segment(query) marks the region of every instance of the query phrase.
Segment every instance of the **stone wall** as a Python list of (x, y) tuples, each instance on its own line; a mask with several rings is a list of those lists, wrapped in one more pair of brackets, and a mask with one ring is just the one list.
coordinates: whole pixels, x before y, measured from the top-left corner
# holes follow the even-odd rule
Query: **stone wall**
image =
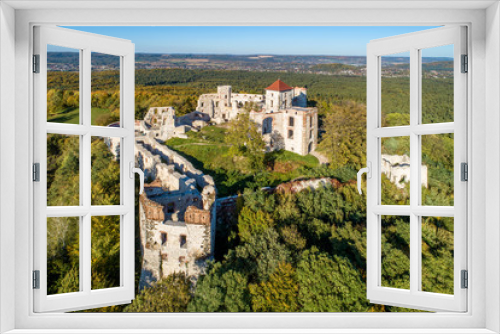
[(303, 107), (307, 107), (307, 89), (302, 87), (294, 87), (293, 92), (292, 106)]
[(174, 137), (183, 138), (187, 138), (186, 133), (190, 127), (190, 122), (188, 125), (181, 123), (175, 115), (175, 109), (172, 107), (152, 107), (147, 112), (143, 120), (138, 122), (136, 120), (135, 130), (143, 135), (150, 136), (159, 140), (164, 141)]
[[(150, 212), (148, 204), (144, 205), (144, 199), (140, 199), (139, 211), (140, 235), (141, 252), (143, 260), (142, 259), (141, 273), (139, 285), (139, 290), (149, 286), (153, 283), (156, 282), (161, 275), (161, 259), (155, 245), (156, 241), (154, 230), (155, 225), (162, 222), (162, 220), (157, 220), (151, 219), (152, 216), (146, 213)], [(162, 208), (159, 212), (163, 212)], [(157, 212), (155, 209), (153, 212)]]
[[(158, 156), (159, 161), (165, 161), (166, 164), (174, 166), (175, 170), (184, 175), (195, 180), (198, 187), (203, 188), (206, 186), (211, 186), (216, 187), (213, 179), (210, 175), (206, 175), (197, 169), (185, 158), (175, 151), (162, 144), (150, 136), (145, 136), (136, 138), (136, 152), (135, 150), (136, 157), (144, 156), (150, 158), (149, 160), (153, 161), (153, 156)], [(153, 162), (145, 164), (146, 168), (156, 168), (151, 165), (155, 165)], [(156, 176), (156, 171), (151, 174)]]
[(240, 108), (243, 108), (248, 103), (255, 103), (264, 105), (265, 96), (261, 94), (238, 94), (232, 93), (232, 89), (231, 86), (219, 86), (217, 94), (202, 94), (199, 98), (196, 110), (209, 116), (214, 122), (219, 123), (236, 118)]
[(302, 155), (307, 155), (316, 149), (318, 132), (317, 108), (309, 108), (291, 107), (275, 113), (255, 112), (250, 112), (250, 119), (256, 123), (262, 129), (264, 141), (268, 144), (268, 150), (274, 150), (284, 149)]
[(210, 212), (206, 210), (196, 208), (195, 206), (189, 206), (186, 211), (185, 214), (184, 219), (186, 223), (187, 224), (206, 225), (210, 225), (211, 218), (210, 217)]
[[(381, 155), (381, 173), (385, 174), (389, 180), (393, 183), (399, 188), (404, 188), (406, 183), (410, 181), (410, 158), (406, 155), (401, 156), (399, 155)], [(428, 170), (427, 166), (423, 165), (421, 167), (421, 183), (424, 187), (428, 188)]]
[(161, 264), (161, 276), (162, 278), (177, 272), (183, 272), (188, 276), (198, 276), (205, 267), (200, 265), (200, 260), (209, 255), (211, 250), (204, 247), (204, 241), (207, 230), (207, 226), (201, 225), (189, 225), (183, 222), (167, 221), (156, 225), (154, 230), (156, 240), (160, 241), (157, 245), (157, 249), (154, 250)]

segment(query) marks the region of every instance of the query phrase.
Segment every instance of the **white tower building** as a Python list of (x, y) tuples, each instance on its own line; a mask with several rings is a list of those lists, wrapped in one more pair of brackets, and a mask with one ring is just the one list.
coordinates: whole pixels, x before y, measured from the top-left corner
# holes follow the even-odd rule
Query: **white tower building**
[(292, 104), (293, 92), (293, 88), (289, 86), (281, 80), (276, 80), (273, 84), (266, 88), (266, 112), (277, 112), (281, 109), (291, 108)]

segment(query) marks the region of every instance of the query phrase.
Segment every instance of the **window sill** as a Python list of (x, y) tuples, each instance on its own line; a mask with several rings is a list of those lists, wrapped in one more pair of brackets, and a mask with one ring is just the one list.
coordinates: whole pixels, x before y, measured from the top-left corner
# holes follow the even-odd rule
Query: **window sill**
[(235, 334), (239, 333), (246, 334), (334, 334), (424, 334), (490, 334), (495, 332), (485, 329), (424, 329), (420, 330), (410, 329), (242, 329), (238, 330), (234, 329), (159, 329), (155, 330), (147, 329), (140, 330), (136, 329), (126, 330), (62, 330), (58, 329), (32, 330), (13, 330), (4, 333), (7, 334), (97, 334), (187, 334)]

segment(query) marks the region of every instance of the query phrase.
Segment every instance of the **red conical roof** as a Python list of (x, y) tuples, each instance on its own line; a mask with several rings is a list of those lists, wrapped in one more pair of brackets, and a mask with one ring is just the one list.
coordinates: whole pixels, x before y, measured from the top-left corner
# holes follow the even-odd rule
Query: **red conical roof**
[(293, 88), (289, 86), (285, 83), (279, 79), (276, 81), (268, 87), (267, 86), (266, 90), (280, 91), (283, 91), (292, 90)]

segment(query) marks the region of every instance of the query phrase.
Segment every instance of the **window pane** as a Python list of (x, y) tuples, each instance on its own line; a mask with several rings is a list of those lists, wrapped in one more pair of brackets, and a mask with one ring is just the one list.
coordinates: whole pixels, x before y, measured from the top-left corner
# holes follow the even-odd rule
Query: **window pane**
[(454, 78), (453, 45), (448, 45), (421, 50), (421, 58), (422, 102), (422, 124), (449, 122), (454, 122)]
[(114, 137), (92, 137), (91, 149), (92, 157), (92, 205), (120, 205), (120, 155), (121, 139)]
[(79, 235), (80, 217), (55, 217), (53, 218), (47, 218), (47, 294), (51, 295), (54, 294), (66, 293), (79, 291)]
[(381, 248), (381, 267), (382, 271), (381, 286), (404, 289), (410, 289), (410, 217), (406, 216), (381, 216), (381, 237), (382, 241)]
[(382, 193), (381, 202), (382, 205), (409, 205), (410, 187), (410, 138), (407, 136), (403, 137), (381, 138), (381, 189)]
[(439, 134), (437, 135), (425, 135), (421, 137), (422, 149), (422, 167), (421, 171), (422, 185), (422, 205), (435, 206), (454, 206), (454, 134)]
[(422, 291), (449, 294), (453, 294), (454, 284), (454, 219), (449, 217), (422, 217)]
[(92, 263), (92, 288), (93, 290), (120, 286), (120, 216), (93, 216), (91, 221)]
[(402, 52), (404, 53), (395, 54), (381, 57), (381, 123), (383, 127), (410, 125), (410, 71), (409, 67), (410, 57), (409, 52)]
[(91, 59), (92, 67), (91, 78), (92, 84), (91, 121), (91, 125), (106, 126), (119, 126), (120, 116), (120, 57), (100, 53), (92, 52)]
[(76, 206), (80, 204), (79, 197), (79, 193), (80, 189), (79, 184), (79, 136), (71, 135), (47, 134), (47, 206)]
[(50, 45), (47, 45), (47, 121), (61, 123), (76, 124), (80, 124), (79, 108), (80, 50), (69, 48)]

